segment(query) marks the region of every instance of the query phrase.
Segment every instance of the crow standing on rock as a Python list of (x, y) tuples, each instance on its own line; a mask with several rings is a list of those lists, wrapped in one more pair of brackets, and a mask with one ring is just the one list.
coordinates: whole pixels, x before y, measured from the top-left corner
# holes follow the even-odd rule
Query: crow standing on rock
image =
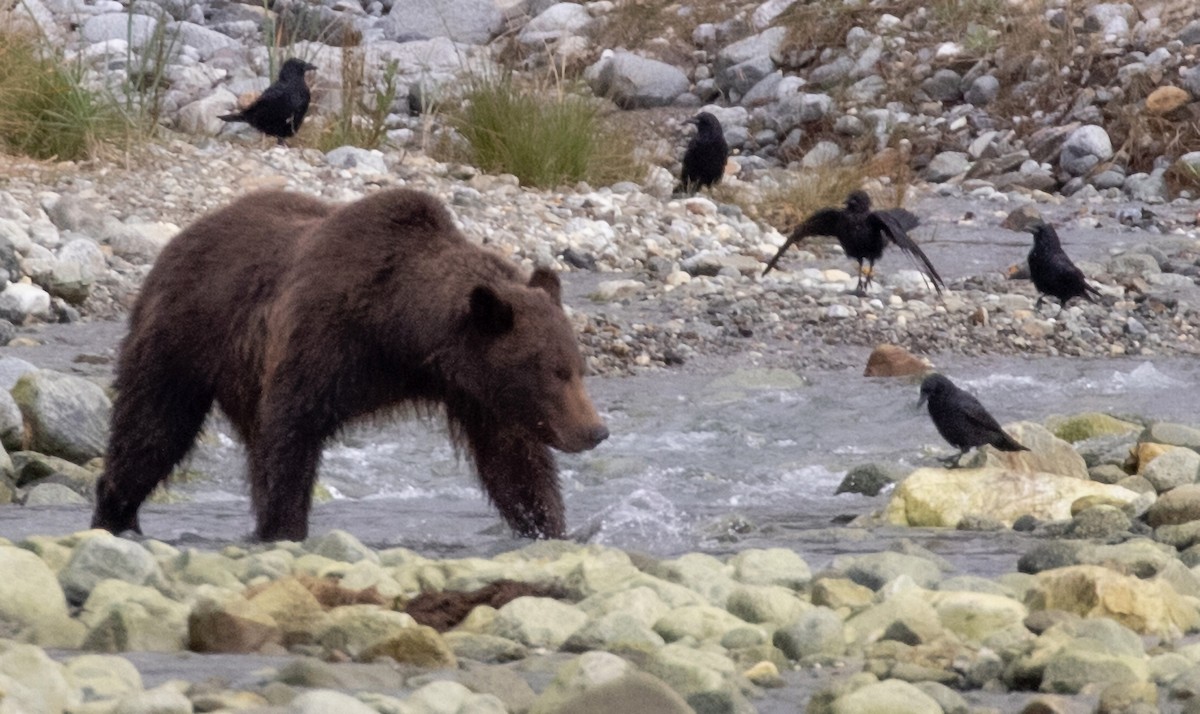
[(724, 136), (723, 129), (718, 119), (710, 112), (702, 112), (686, 122), (697, 126), (696, 133), (689, 142), (682, 161), (682, 168), (679, 182), (673, 192), (691, 195), (702, 188), (713, 186), (722, 180), (729, 153), (729, 148)]
[(286, 139), (294, 135), (300, 128), (309, 106), (310, 92), (305, 79), (306, 72), (317, 67), (296, 58), (290, 58), (282, 65), (278, 80), (267, 88), (256, 100), (242, 111), (217, 117), (225, 122), (244, 122), (265, 134), (276, 137), (279, 145), (284, 145)]
[[(809, 236), (822, 235), (835, 237), (847, 255), (859, 262), (859, 277), (855, 293), (863, 295), (872, 282), (875, 262), (880, 258), (888, 242), (893, 243), (910, 256), (918, 260), (940, 295), (944, 283), (928, 258), (906, 232), (920, 223), (912, 212), (899, 208), (871, 211), (871, 202), (867, 192), (856, 190), (849, 193), (844, 209), (826, 208), (814, 213), (794, 230), (763, 271), (764, 276), (772, 269), (790, 246)], [(869, 264), (864, 271), (863, 261)]]
[(956, 386), (952, 381), (943, 375), (934, 373), (925, 377), (921, 385), (918, 406), (928, 402), (928, 411), (933, 422), (940, 435), (953, 446), (959, 449), (959, 453), (940, 461), (950, 466), (957, 464), (969, 449), (989, 444), (1002, 451), (1028, 451), (1028, 448), (1018, 443), (1004, 431), (996, 420), (975, 397)]
[(1041, 306), (1046, 296), (1056, 297), (1060, 303), (1060, 311), (1072, 298), (1081, 297), (1090, 302), (1095, 302), (1094, 298), (1100, 295), (1099, 291), (1087, 283), (1082, 272), (1065, 253), (1055, 230), (1052, 226), (1042, 221), (1036, 221), (1025, 228), (1033, 234), (1033, 246), (1028, 256), (1028, 263), (1031, 279), (1039, 294), (1035, 309)]

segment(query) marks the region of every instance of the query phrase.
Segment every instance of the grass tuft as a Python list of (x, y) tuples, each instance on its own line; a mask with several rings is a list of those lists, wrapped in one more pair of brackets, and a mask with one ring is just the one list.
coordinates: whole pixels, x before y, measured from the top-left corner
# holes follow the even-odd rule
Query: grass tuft
[(8, 151), (38, 159), (79, 160), (91, 158), (102, 143), (122, 136), (125, 130), (124, 123), (112, 103), (85, 88), (82, 82), (82, 69), (65, 64), (60, 55), (50, 50), (35, 35), (9, 30), (0, 30), (0, 142)]
[(467, 159), (482, 170), (493, 173), (511, 173), (524, 185), (546, 189), (583, 180), (597, 186), (641, 176), (633, 156), (632, 142), (628, 135), (620, 135), (606, 127), (601, 114), (601, 102), (561, 89), (526, 88), (519, 86), (512, 75), (506, 74), (499, 77), (476, 78), (466, 92), (461, 109), (451, 115), (449, 120), (466, 142)]
[(383, 71), (383, 75), (377, 87), (370, 87), (366, 77), (362, 47), (355, 45), (343, 45), (342, 50), (342, 65), (341, 105), (338, 114), (322, 126), (320, 133), (309, 143), (324, 152), (343, 146), (350, 145), (365, 149), (378, 149), (386, 139), (387, 125), (386, 121), (399, 92), (397, 80), (398, 65), (394, 60)]

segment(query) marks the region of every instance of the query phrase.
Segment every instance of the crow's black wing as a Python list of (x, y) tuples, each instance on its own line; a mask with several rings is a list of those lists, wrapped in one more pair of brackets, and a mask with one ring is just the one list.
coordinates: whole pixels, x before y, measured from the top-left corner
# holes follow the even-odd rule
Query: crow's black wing
[(1092, 302), (1094, 296), (1100, 296), (1099, 291), (1087, 283), (1084, 273), (1063, 251), (1058, 251), (1049, 257), (1052, 280), (1063, 289), (1062, 293), (1072, 297), (1078, 295)]
[(822, 235), (839, 237), (842, 210), (834, 208), (820, 209), (794, 229), (789, 237), (768, 263), (762, 274), (765, 276), (776, 264), (790, 246), (809, 236)]
[(873, 212), (869, 218), (870, 224), (889, 238), (896, 245), (908, 255), (923, 264), (926, 273), (933, 283), (936, 291), (940, 295), (944, 286), (944, 282), (928, 258), (915, 242), (910, 238), (898, 218), (893, 214), (897, 211), (903, 211), (911, 216), (915, 222), (916, 217), (903, 209), (891, 209), (887, 211)]
[(962, 418), (974, 428), (982, 432), (999, 432), (1003, 433), (1000, 425), (997, 421), (975, 397), (961, 389), (955, 396), (954, 403)]
[(902, 208), (892, 208), (890, 209), (885, 209), (875, 212), (882, 217), (887, 217), (893, 220), (894, 224), (899, 226), (902, 230), (906, 232), (916, 227), (920, 222), (918, 217), (910, 211)]

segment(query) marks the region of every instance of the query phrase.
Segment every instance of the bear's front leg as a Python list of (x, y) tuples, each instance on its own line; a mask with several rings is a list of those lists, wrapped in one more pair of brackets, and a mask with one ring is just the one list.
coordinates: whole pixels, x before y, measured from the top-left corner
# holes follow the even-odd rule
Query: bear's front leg
[(531, 434), (511, 427), (503, 427), (493, 423), (462, 424), (477, 472), (485, 491), (504, 519), (517, 535), (529, 538), (562, 539), (566, 533), (565, 510), (558, 481), (555, 459), (549, 449)]
[(303, 540), (307, 537), (313, 490), (324, 439), (314, 434), (301, 434), (293, 430), (273, 430), (263, 430), (250, 453), (251, 496), (256, 520), (255, 538), (262, 541)]

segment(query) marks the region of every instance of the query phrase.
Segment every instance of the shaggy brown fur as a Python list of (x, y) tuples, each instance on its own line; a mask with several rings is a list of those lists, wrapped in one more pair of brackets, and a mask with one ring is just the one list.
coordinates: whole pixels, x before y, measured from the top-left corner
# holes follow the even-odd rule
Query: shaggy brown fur
[(312, 490), (323, 445), (349, 420), (397, 407), (444, 407), (452, 439), (469, 452), (488, 496), (514, 531), (527, 537), (563, 537), (564, 511), (551, 447), (572, 453), (595, 447), (608, 433), (583, 387), (583, 361), (560, 301), (560, 285), (554, 273), (538, 269), (527, 279), (510, 260), (465, 240), (440, 202), (425, 193), (402, 189), (379, 192), (349, 205), (336, 206), (299, 194), (276, 191), (255, 193), (193, 223), (166, 247), (145, 281), (118, 364), (111, 433), (104, 473), (98, 483), (93, 526), (116, 532), (139, 529), (137, 511), (147, 496), (188, 452), (214, 401), (230, 418), (247, 448), (257, 537), (264, 540), (303, 539), (307, 532)]
[(517, 598), (526, 596), (564, 599), (567, 594), (560, 586), (528, 583), (509, 580), (500, 580), (475, 590), (463, 592), (455, 591), (432, 591), (424, 592), (409, 601), (404, 609), (417, 623), (432, 627), (440, 632), (448, 631), (460, 623), (478, 605), (488, 605), (497, 609)]

